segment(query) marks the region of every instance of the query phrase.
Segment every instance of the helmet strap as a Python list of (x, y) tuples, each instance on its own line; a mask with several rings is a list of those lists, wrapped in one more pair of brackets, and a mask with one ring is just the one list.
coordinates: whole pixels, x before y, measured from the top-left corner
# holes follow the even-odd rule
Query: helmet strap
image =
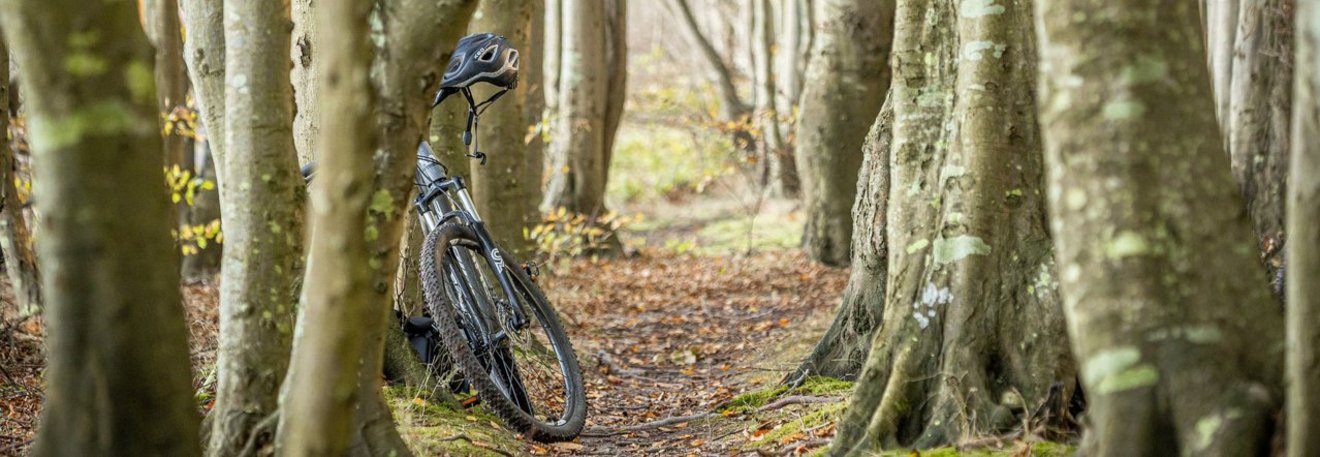
[(486, 165), (487, 159), (486, 154), (480, 151), (478, 145), (479, 116), (510, 89), (503, 88), (480, 103), (476, 102), (471, 90), (465, 87), (460, 90), (469, 106), (467, 121), (463, 136), (464, 145), (470, 147), (466, 154), (469, 158), (479, 159), (482, 166)]

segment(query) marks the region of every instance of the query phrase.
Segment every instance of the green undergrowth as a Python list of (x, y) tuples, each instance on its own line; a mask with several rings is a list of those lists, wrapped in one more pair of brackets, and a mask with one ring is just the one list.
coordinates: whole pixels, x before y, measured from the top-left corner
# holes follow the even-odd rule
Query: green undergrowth
[(764, 406), (781, 397), (791, 395), (813, 395), (818, 396), (851, 391), (854, 386), (853, 382), (824, 377), (810, 377), (795, 389), (785, 385), (778, 385), (770, 388), (744, 393), (736, 396), (716, 409), (722, 414), (740, 414), (752, 412)]
[(523, 453), (523, 443), (519, 436), (503, 427), (500, 420), (479, 406), (465, 409), (448, 404), (426, 400), (429, 393), (402, 386), (394, 386), (385, 388), (385, 395), (400, 426), (400, 431), (405, 440), (417, 455), (499, 456), (509, 454), (518, 455)]

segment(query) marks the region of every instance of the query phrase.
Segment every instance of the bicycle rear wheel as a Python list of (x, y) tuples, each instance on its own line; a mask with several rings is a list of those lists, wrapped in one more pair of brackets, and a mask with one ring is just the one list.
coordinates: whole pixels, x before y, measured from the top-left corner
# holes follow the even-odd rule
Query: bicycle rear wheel
[[(486, 252), (469, 227), (449, 222), (429, 234), (423, 247), (421, 276), (427, 304), (434, 318), (442, 343), (468, 381), (478, 392), (481, 399), (511, 428), (537, 441), (559, 441), (572, 439), (580, 433), (585, 423), (586, 407), (582, 375), (570, 343), (555, 312), (537, 286), (520, 267), (510, 265), (499, 254)], [(514, 310), (515, 305), (521, 312), (522, 320)], [(501, 280), (509, 286), (507, 294)]]

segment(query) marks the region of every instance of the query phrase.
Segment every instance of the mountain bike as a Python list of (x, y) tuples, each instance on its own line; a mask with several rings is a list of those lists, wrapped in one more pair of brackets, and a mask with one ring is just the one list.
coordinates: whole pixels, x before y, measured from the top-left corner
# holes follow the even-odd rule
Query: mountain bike
[[(424, 238), (419, 267), (426, 306), (425, 316), (407, 318), (403, 326), (417, 355), (435, 370), (447, 370), (451, 364), (464, 378), (449, 387), (463, 394), (475, 388), (477, 395), (470, 398), (483, 402), (512, 429), (536, 441), (573, 440), (585, 426), (586, 406), (583, 380), (578, 361), (556, 313), (536, 281), (538, 273), (534, 263), (520, 264), (493, 240), (470, 195), (462, 176), (451, 176), (445, 166), (437, 159), (426, 141), (419, 144), (415, 177), (418, 193), (415, 204)], [(467, 156), (486, 164), (487, 155), (478, 149), (477, 133), (480, 114), (516, 84), (516, 80), (482, 102), (476, 102), (468, 83), (443, 86), (432, 107), (459, 93), (468, 104), (468, 120), (463, 136)], [(304, 167), (304, 177), (310, 180), (315, 166)]]

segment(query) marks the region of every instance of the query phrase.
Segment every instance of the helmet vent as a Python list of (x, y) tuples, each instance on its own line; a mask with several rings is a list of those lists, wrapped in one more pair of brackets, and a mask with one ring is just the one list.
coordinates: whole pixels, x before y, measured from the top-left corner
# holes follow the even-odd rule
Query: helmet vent
[(492, 45), (483, 50), (478, 59), (483, 62), (493, 62), (497, 54), (498, 46)]

